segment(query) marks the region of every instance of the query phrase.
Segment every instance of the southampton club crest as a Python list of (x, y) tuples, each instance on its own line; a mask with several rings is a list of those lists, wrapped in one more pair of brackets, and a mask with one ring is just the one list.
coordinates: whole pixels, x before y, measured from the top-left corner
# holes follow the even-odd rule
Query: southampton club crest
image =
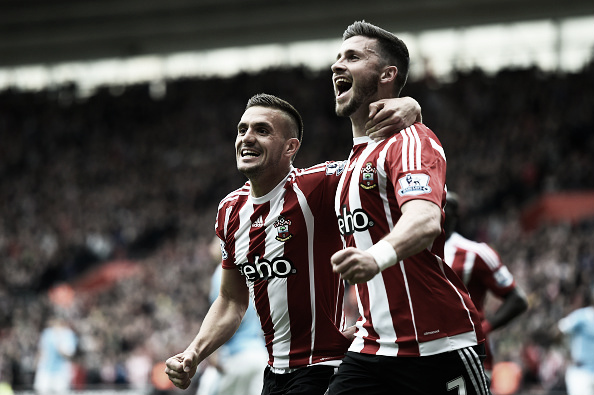
[(375, 188), (377, 186), (376, 179), (376, 175), (377, 171), (371, 162), (367, 162), (361, 170), (361, 181), (360, 186), (367, 190)]
[(273, 224), (277, 231), (277, 236), (274, 238), (279, 241), (284, 242), (288, 240), (294, 236), (290, 232), (289, 227), (291, 224), (290, 220), (281, 215)]

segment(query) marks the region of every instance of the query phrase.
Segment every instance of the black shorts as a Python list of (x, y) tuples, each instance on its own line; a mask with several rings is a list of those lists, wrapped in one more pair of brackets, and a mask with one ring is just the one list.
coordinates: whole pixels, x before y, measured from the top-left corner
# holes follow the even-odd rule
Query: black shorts
[(269, 366), (266, 367), (264, 374), (264, 381), (262, 395), (324, 395), (327, 391), (330, 379), (335, 372), (335, 368), (331, 366), (319, 365), (301, 368), (293, 372), (282, 374), (276, 374), (272, 372)]
[(400, 394), (413, 395), (457, 395), (461, 394), (474, 395), (486, 395), (490, 394), (488, 382), (484, 373), (482, 361), (485, 355), (483, 346), (479, 345), (437, 355), (421, 357), (390, 357), (348, 352), (342, 362), (337, 372), (331, 380), (328, 395), (396, 395)]

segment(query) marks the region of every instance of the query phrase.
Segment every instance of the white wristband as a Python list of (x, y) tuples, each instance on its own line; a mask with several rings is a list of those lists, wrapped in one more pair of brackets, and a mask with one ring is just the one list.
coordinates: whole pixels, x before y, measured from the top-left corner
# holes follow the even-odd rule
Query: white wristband
[(372, 255), (379, 267), (380, 272), (391, 266), (395, 265), (398, 261), (397, 255), (394, 249), (390, 243), (384, 240), (381, 240), (368, 249), (366, 251)]

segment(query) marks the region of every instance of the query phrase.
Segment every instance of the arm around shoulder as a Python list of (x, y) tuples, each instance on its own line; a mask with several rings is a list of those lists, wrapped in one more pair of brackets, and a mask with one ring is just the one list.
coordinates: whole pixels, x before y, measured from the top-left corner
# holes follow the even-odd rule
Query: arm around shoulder
[(365, 126), (366, 134), (372, 139), (376, 141), (391, 137), (393, 135), (417, 122), (422, 122), (421, 108), (418, 102), (414, 99), (410, 97), (402, 97), (398, 98), (382, 99), (372, 103), (369, 106), (369, 119)]

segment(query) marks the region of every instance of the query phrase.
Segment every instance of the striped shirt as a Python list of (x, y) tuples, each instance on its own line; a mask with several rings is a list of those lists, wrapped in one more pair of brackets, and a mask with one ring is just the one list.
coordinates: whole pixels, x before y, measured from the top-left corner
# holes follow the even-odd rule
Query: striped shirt
[[(511, 273), (501, 261), (498, 253), (485, 243), (476, 242), (465, 238), (458, 233), (454, 233), (446, 240), (444, 248), (444, 257), (446, 262), (462, 280), (469, 292), (482, 320), (484, 316), (484, 304), (487, 292), (491, 292), (499, 298), (503, 298), (516, 287), (516, 283)], [(493, 365), (493, 357), (490, 349), (487, 344), (487, 357), (484, 362), (485, 368), (491, 370)]]
[[(429, 248), (396, 264), (380, 273), (366, 283), (357, 285), (357, 297), (361, 318), (356, 322), (357, 332), (349, 351), (389, 356), (423, 356), (437, 354), (475, 345), (484, 341), (478, 314), (460, 280), (443, 261), (444, 230)], [(430, 201), (442, 208), (442, 225), (444, 219), (446, 160), (442, 146), (433, 132), (419, 122), (386, 140), (377, 143), (365, 137), (355, 139), (348, 166), (340, 180), (335, 202), (335, 211), (338, 217), (339, 227), (347, 245), (366, 250), (389, 233), (402, 215), (400, 208), (408, 200), (421, 199)]]
[(345, 162), (328, 162), (306, 169), (292, 169), (285, 179), (266, 195), (258, 198), (251, 196), (249, 182), (223, 199), (219, 206), (215, 230), (223, 245), (223, 268), (240, 270), (245, 279), (261, 323), (269, 355), (269, 365), (276, 369), (292, 369), (320, 363), (337, 365), (348, 348), (349, 342), (342, 334), (344, 285), (339, 276), (332, 272), (331, 255), (342, 248), (342, 242), (337, 228), (333, 207), (335, 192)]
[(490, 291), (501, 299), (516, 287), (516, 283), (512, 275), (507, 268), (501, 261), (498, 253), (485, 243), (479, 243), (465, 238), (457, 233), (453, 233), (445, 243), (444, 252), (445, 261), (462, 280), (464, 284), (467, 288), (482, 319), (484, 318), (484, 303), (487, 292)]

